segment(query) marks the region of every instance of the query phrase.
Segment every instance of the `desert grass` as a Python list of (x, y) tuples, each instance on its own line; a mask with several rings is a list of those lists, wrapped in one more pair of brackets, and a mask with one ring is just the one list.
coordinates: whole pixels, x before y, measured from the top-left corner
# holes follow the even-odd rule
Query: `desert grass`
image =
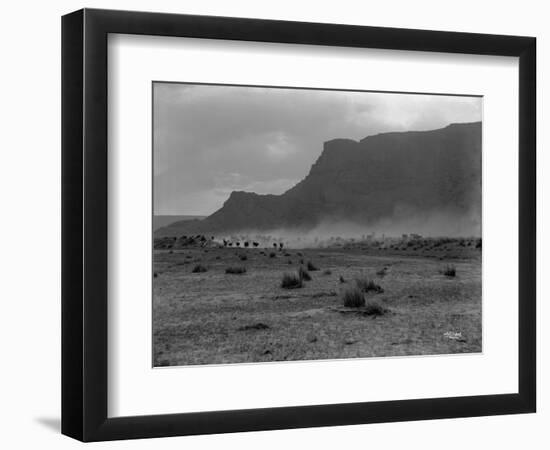
[[(226, 267), (242, 265), (234, 254), (235, 248), (210, 248), (206, 255), (201, 248), (188, 248), (170, 255), (166, 249), (155, 250), (153, 273), (159, 273), (153, 284), (153, 361), (155, 366), (168, 365), (221, 364), (272, 361), (329, 359), (367, 357), (468, 353), (481, 352), (481, 252), (475, 249), (475, 239), (472, 245), (464, 247), (457, 245), (435, 256), (432, 252), (420, 257), (412, 246), (409, 254), (373, 254), (361, 249), (301, 249), (307, 260), (316, 261), (324, 255), (322, 272), (329, 266), (334, 276), (312, 276), (312, 281), (301, 281), (301, 288), (282, 288), (282, 274), (288, 272), (300, 281), (297, 272), (299, 265), (289, 266), (286, 258), (270, 258), (260, 255), (260, 250), (247, 253), (246, 275), (225, 274)], [(382, 285), (384, 293), (364, 292), (365, 305), (358, 308), (343, 307), (343, 291), (355, 286), (355, 278), (369, 278)], [(453, 278), (442, 277), (441, 270), (447, 261), (456, 267), (457, 276)], [(196, 263), (208, 268), (208, 278), (190, 272)], [(241, 327), (251, 326), (259, 323), (267, 324), (270, 329), (237, 331)], [(382, 267), (391, 267), (382, 283), (374, 273)], [(457, 333), (463, 336), (459, 341), (445, 337)], [(177, 265), (188, 260), (188, 265)]]
[(259, 322), (255, 324), (242, 326), (238, 328), (238, 331), (244, 331), (257, 330), (255, 331), (262, 330), (266, 330), (270, 328), (269, 326), (263, 323)]
[(302, 278), (298, 275), (294, 274), (284, 273), (281, 282), (281, 287), (285, 289), (293, 289), (302, 288), (303, 286), (303, 282)]
[(342, 296), (343, 304), (345, 307), (356, 308), (365, 306), (365, 298), (363, 292), (359, 288), (355, 287), (351, 288), (345, 290)]
[(355, 283), (358, 289), (362, 292), (366, 293), (370, 292), (379, 293), (385, 292), (384, 291), (380, 285), (376, 284), (373, 280), (362, 278), (356, 278)]
[(369, 302), (365, 304), (364, 312), (366, 315), (379, 316), (384, 315), (384, 314), (389, 311), (377, 302), (371, 301), (370, 301)]
[(308, 261), (307, 266), (307, 270), (312, 271), (318, 271), (319, 269), (318, 267), (314, 265), (312, 261)]
[(225, 269), (225, 273), (228, 274), (243, 274), (247, 272), (247, 271), (246, 267), (242, 266), (233, 266)]
[(443, 275), (447, 276), (448, 277), (455, 277), (456, 275), (456, 268), (454, 265), (450, 264), (446, 266), (445, 266), (443, 270), (442, 271)]
[(307, 270), (306, 270), (302, 267), (301, 266), (298, 270), (298, 276), (304, 281), (311, 281), (311, 276)]
[(207, 272), (207, 267), (201, 264), (198, 264), (194, 266), (192, 270), (192, 273), (200, 273)]

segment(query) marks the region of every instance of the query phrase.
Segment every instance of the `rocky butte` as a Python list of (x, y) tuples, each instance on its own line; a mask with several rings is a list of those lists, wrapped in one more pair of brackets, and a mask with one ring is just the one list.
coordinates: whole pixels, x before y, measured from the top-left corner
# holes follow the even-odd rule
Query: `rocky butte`
[[(444, 128), (428, 131), (391, 132), (369, 136), (359, 141), (348, 139), (335, 139), (324, 143), (323, 151), (304, 179), (281, 195), (261, 195), (250, 192), (234, 191), (219, 210), (203, 220), (176, 222), (169, 227), (172, 235), (191, 233), (224, 233), (249, 230), (266, 231), (275, 229), (308, 230), (327, 220), (335, 223), (342, 221), (368, 225), (393, 217), (444, 211), (453, 214), (469, 214), (481, 218), (481, 122), (450, 124)], [(161, 228), (159, 235), (167, 235)]]

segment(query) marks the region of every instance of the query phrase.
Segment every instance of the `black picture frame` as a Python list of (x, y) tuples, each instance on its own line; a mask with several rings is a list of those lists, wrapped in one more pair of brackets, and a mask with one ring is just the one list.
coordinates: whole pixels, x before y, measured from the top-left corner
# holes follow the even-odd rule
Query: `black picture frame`
[[(532, 37), (478, 34), (220, 17), (83, 9), (64, 16), (62, 20), (62, 433), (83, 441), (91, 441), (218, 433), (479, 416), (536, 412), (536, 404), (536, 39)], [(107, 379), (107, 128), (107, 37), (109, 33), (184, 37), (401, 50), (511, 56), (519, 57), (519, 288), (518, 292), (519, 320), (519, 380), (518, 393), (491, 395), (256, 409), (108, 418), (107, 413), (108, 384)]]

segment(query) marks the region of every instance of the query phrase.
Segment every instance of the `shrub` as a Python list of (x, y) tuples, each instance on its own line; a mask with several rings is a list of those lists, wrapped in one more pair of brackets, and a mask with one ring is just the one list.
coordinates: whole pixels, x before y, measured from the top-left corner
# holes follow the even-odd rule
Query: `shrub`
[(242, 266), (233, 266), (235, 267), (230, 267), (226, 268), (225, 273), (228, 274), (242, 274), (246, 273), (246, 268)]
[(270, 328), (269, 326), (263, 323), (260, 322), (255, 324), (250, 325), (242, 326), (238, 328), (238, 331), (260, 330), (265, 330)]
[(247, 255), (243, 254), (242, 254), (240, 255), (239, 256), (240, 260), (243, 261), (247, 260)]
[(370, 302), (365, 305), (365, 311), (364, 311), (366, 315), (372, 315), (377, 316), (385, 314), (388, 311), (378, 303), (376, 302)]
[(364, 279), (357, 279), (355, 280), (357, 288), (361, 291), (366, 293), (370, 292), (381, 293), (383, 292), (383, 289), (377, 284), (372, 280)]
[(192, 270), (192, 273), (200, 273), (208, 271), (206, 270), (208, 269), (204, 266), (200, 264), (196, 264)]
[(295, 274), (284, 273), (283, 276), (281, 283), (281, 287), (287, 289), (292, 289), (301, 288), (303, 287), (303, 283), (302, 278)]
[(276, 253), (275, 252), (271, 252), (269, 255), (270, 258), (274, 258), (276, 257)]
[(447, 265), (443, 270), (443, 274), (446, 276), (451, 277), (455, 277), (456, 275), (456, 269), (454, 265)]
[(377, 275), (381, 277), (384, 277), (385, 276), (387, 272), (387, 268), (385, 267), (381, 269), (376, 272)]
[(322, 273), (325, 275), (331, 275), (332, 273), (333, 272), (329, 269), (327, 269)]
[(306, 270), (302, 267), (300, 267), (298, 271), (298, 275), (301, 279), (305, 281), (309, 281), (311, 280), (311, 276), (307, 270)]
[(154, 278), (156, 278), (158, 277), (158, 273), (156, 272), (154, 272), (154, 276), (153, 274)]
[(314, 265), (311, 261), (308, 261), (307, 265), (307, 269), (310, 271), (316, 271), (320, 269)]
[(346, 282), (343, 276), (341, 274), (339, 278), (340, 283), (344, 283)]
[(351, 307), (356, 308), (361, 307), (365, 305), (365, 299), (363, 293), (360, 289), (356, 288), (351, 288), (344, 291), (343, 296), (343, 303), (345, 307)]

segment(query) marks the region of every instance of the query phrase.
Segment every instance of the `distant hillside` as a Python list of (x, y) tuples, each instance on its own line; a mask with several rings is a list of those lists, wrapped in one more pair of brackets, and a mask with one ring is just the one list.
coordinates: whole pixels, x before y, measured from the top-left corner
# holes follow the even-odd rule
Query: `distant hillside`
[(181, 223), (196, 219), (200, 220), (205, 218), (205, 216), (181, 215), (153, 215), (153, 230), (156, 234), (161, 229), (165, 227), (169, 229), (169, 225), (171, 225), (177, 222)]
[(444, 128), (430, 131), (393, 132), (369, 136), (358, 142), (350, 139), (335, 139), (325, 143), (322, 153), (303, 180), (281, 195), (261, 195), (249, 192), (233, 192), (219, 210), (202, 221), (181, 221), (171, 225), (170, 230), (176, 235), (191, 233), (222, 233), (251, 230), (296, 229), (310, 229), (324, 221), (343, 221), (366, 225), (399, 216), (446, 212), (481, 217), (481, 122), (452, 124)]

